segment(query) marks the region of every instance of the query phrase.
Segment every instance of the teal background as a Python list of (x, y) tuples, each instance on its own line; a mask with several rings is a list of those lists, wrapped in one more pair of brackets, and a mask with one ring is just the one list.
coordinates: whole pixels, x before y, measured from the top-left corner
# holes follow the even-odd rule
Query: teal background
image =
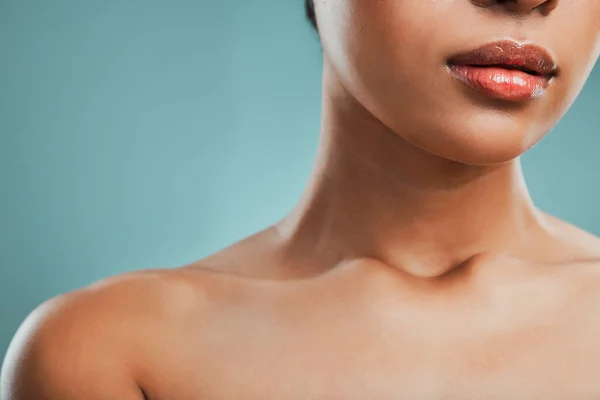
[[(301, 0), (222, 0), (214, 1), (102, 0), (0, 0), (0, 360), (21, 320), (44, 299), (127, 270), (176, 266), (196, 260), (281, 218), (299, 198), (314, 159), (319, 128), (321, 56), (317, 38), (304, 20)], [(572, 109), (548, 137), (522, 159), (533, 198), (541, 208), (600, 235), (598, 172), (600, 78), (597, 67)]]

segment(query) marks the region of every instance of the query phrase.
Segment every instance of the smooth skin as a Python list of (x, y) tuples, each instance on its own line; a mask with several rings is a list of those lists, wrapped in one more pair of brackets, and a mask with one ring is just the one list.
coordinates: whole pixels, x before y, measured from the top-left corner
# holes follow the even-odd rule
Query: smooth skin
[[(518, 157), (540, 140), (562, 117), (581, 90), (600, 54), (600, 0), (317, 0), (315, 5), (324, 54), (322, 131), (318, 157), (309, 184), (297, 205), (282, 221), (207, 258), (183, 267), (127, 273), (46, 301), (28, 316), (12, 340), (2, 371), (1, 400), (260, 400), (269, 399), (296, 400), (451, 400), (600, 399), (600, 238), (538, 210), (529, 197)], [(558, 61), (559, 74), (542, 97), (520, 104), (491, 101), (452, 79), (444, 63), (452, 54), (500, 39), (513, 39), (546, 47)]]

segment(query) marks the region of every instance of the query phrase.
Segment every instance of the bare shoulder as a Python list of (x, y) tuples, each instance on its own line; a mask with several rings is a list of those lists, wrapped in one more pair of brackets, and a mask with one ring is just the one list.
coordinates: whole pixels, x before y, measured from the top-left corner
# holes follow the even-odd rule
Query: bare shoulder
[(209, 324), (202, 323), (231, 303), (239, 305), (264, 281), (246, 276), (248, 262), (263, 240), (256, 236), (235, 246), (231, 246), (207, 258), (182, 267), (136, 271), (108, 278), (83, 288), (57, 296), (44, 302), (29, 314), (17, 331), (8, 349), (0, 378), (0, 399), (5, 400), (22, 400), (121, 399), (126, 400), (145, 399), (144, 383), (157, 379), (154, 369), (159, 368), (166, 373), (170, 373), (165, 365), (177, 365), (201, 339)]
[(550, 216), (554, 234), (561, 244), (549, 247), (546, 252), (557, 252), (564, 256), (565, 261), (557, 264), (554, 270), (558, 273), (558, 277), (565, 283), (569, 283), (572, 290), (573, 297), (581, 311), (600, 315), (600, 237), (573, 224), (557, 218)]
[(589, 288), (595, 293), (600, 293), (598, 289), (600, 285), (600, 239), (597, 235), (571, 223), (557, 218), (550, 215), (547, 215), (552, 227), (553, 237), (558, 240), (552, 246), (548, 246), (545, 250), (548, 253), (555, 253), (559, 254), (559, 259), (564, 259), (564, 261), (559, 262), (557, 271), (560, 271), (561, 276), (571, 276), (577, 284), (579, 288), (585, 292), (585, 288)]
[(582, 260), (587, 259), (596, 259), (600, 260), (600, 237), (595, 234), (564, 220), (558, 218), (547, 213), (543, 213), (551, 228), (551, 231), (555, 239), (558, 239), (563, 245), (557, 247), (563, 247), (565, 251)]
[(137, 382), (137, 363), (143, 362), (143, 355), (166, 334), (165, 330), (182, 323), (191, 315), (199, 315), (198, 311), (207, 304), (210, 285), (206, 279), (190, 279), (189, 275), (176, 270), (165, 269), (133, 272), (109, 278), (84, 288), (60, 295), (44, 302), (32, 311), (22, 323), (9, 346), (2, 370), (0, 393), (1, 400), (42, 399), (56, 400), (121, 398), (126, 399), (143, 399), (143, 393)]

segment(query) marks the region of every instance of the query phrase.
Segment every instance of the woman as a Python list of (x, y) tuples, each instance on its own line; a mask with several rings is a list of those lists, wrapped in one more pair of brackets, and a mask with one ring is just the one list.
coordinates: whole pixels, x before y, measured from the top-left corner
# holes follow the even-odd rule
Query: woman
[(297, 206), (280, 222), (201, 261), (180, 268), (129, 273), (50, 300), (34, 310), (14, 337), (4, 365), (2, 400), (273, 399), (600, 399), (600, 239), (535, 208), (523, 180), (519, 157), (554, 127), (578, 95), (600, 53), (600, 1), (575, 0), (377, 0), (321, 0), (306, 4), (321, 38), (324, 56), (322, 133), (317, 161), (308, 186)]

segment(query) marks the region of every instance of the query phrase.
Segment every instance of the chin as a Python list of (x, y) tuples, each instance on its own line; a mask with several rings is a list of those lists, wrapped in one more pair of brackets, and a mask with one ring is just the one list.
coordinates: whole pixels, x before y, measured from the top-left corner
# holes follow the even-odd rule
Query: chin
[(450, 118), (440, 119), (444, 123), (431, 124), (426, 128), (419, 130), (419, 135), (402, 135), (405, 140), (427, 152), (458, 163), (476, 166), (484, 166), (504, 164), (518, 158), (537, 143), (546, 133), (546, 129), (541, 129), (531, 124), (525, 124), (517, 118), (507, 115), (485, 112), (474, 114), (467, 118)]

